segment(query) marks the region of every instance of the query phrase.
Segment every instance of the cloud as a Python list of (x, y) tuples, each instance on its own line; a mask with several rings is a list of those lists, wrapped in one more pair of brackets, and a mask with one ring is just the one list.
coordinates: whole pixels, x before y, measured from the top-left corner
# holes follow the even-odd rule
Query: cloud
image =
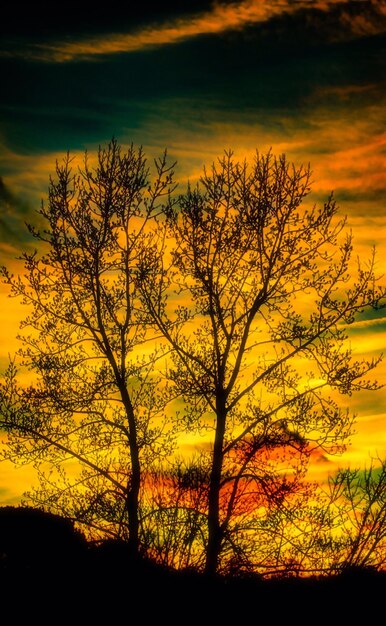
[[(386, 17), (386, 4), (385, 0), (373, 0), (367, 4), (369, 5), (369, 11), (360, 11), (356, 13), (343, 11), (341, 17), (341, 24), (350, 28), (351, 32), (355, 35), (359, 37), (378, 34), (384, 31), (385, 25), (384, 21)], [(360, 4), (365, 5), (362, 1)]]
[(272, 17), (280, 14), (288, 7), (288, 3), (248, 0), (237, 4), (222, 5), (216, 3), (211, 11), (192, 15), (188, 18), (176, 19), (165, 24), (148, 26), (131, 33), (106, 35), (65, 42), (61, 42), (56, 45), (45, 45), (32, 51), (31, 55), (38, 59), (57, 62), (65, 62), (82, 59), (89, 60), (96, 56), (126, 52), (134, 52), (148, 48), (174, 44), (200, 35), (217, 34), (225, 31), (240, 29), (247, 24), (266, 21)]
[(10, 193), (6, 187), (2, 178), (0, 176), (0, 237), (2, 240), (6, 240), (10, 237), (14, 237), (15, 235), (9, 223), (9, 215), (11, 206), (14, 204), (13, 199)]
[(26, 230), (23, 221), (28, 211), (28, 205), (12, 193), (0, 175), (0, 251), (2, 255), (7, 257), (10, 255), (14, 257), (15, 253), (19, 253), (20, 244), (26, 240), (25, 234)]
[(13, 221), (18, 220), (18, 224), (23, 225), (25, 220), (34, 210), (39, 208), (42, 196), (46, 194), (50, 175), (54, 173), (56, 159), (60, 162), (65, 155), (65, 151), (41, 151), (34, 153), (30, 153), (11, 148), (4, 141), (0, 141), (0, 171), (4, 173), (3, 182), (3, 196), (0, 191), (1, 214), (4, 219)]
[[(267, 22), (271, 19), (306, 11), (323, 14), (335, 9), (339, 11), (337, 25), (343, 29), (345, 38), (349, 35), (359, 37), (386, 31), (386, 0), (365, 0), (358, 3), (352, 0), (299, 0), (295, 2), (291, 0), (246, 0), (236, 3), (228, 3), (214, 2), (212, 10), (193, 14), (188, 17), (176, 18), (167, 22), (154, 23), (127, 33), (106, 34), (32, 46), (28, 50), (3, 52), (3, 55), (22, 56), (29, 59), (61, 63), (79, 60), (93, 60), (111, 54), (135, 52), (157, 47), (171, 45), (204, 35), (217, 35), (231, 31), (239, 31), (249, 26)], [(340, 38), (336, 30), (332, 38)]]
[(313, 99), (322, 97), (324, 98), (331, 96), (343, 101), (348, 101), (354, 96), (360, 96), (366, 94), (374, 95), (374, 93), (379, 89), (379, 85), (375, 84), (348, 84), (346, 85), (329, 85), (321, 87), (316, 87), (313, 92)]

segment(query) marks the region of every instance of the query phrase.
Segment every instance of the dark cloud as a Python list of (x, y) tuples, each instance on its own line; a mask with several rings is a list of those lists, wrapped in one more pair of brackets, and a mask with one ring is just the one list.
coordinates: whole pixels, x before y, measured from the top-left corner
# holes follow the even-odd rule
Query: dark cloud
[(0, 240), (11, 245), (15, 245), (30, 239), (28, 232), (24, 224), (24, 220), (29, 212), (29, 207), (27, 203), (22, 201), (13, 194), (5, 184), (0, 176)]
[(360, 335), (364, 337), (366, 334), (371, 336), (375, 332), (386, 332), (386, 309), (377, 309), (369, 309), (361, 313), (357, 314), (355, 323), (347, 328), (349, 336)]
[(274, 47), (291, 46), (305, 48), (323, 43), (338, 42), (354, 38), (361, 38), (386, 32), (386, 3), (381, 0), (342, 0), (338, 2), (327, 0), (311, 3), (306, 0), (278, 2), (266, 0), (247, 0), (236, 2), (223, 0), (169, 1), (161, 2), (129, 3), (123, 6), (91, 7), (66, 5), (66, 10), (60, 14), (48, 11), (45, 7), (24, 7), (16, 12), (13, 4), (7, 6), (0, 30), (3, 40), (1, 50), (2, 55), (19, 57), (30, 61), (65, 62), (103, 60), (104, 55), (131, 53), (139, 50), (180, 45), (187, 40), (205, 36), (216, 39), (235, 36), (240, 47), (240, 32), (248, 46), (269, 36), (269, 45), (264, 47), (270, 55)]
[(51, 39), (60, 35), (72, 36), (84, 33), (120, 32), (125, 29), (173, 18), (210, 9), (214, 0), (147, 0), (140, 2), (132, 2), (120, 3), (116, 2), (89, 4), (74, 2), (66, 2), (62, 10), (52, 10), (50, 6), (31, 3), (21, 6), (17, 3), (8, 2), (3, 4), (1, 11), (0, 34), (12, 41), (12, 37), (23, 38), (33, 41), (44, 39)]
[[(332, 110), (353, 101), (358, 105), (374, 97), (374, 92), (354, 91), (345, 99), (332, 90), (337, 87), (375, 85), (384, 80), (386, 68), (386, 37), (380, 35), (363, 39), (352, 39), (330, 43), (326, 34), (330, 28), (330, 13), (314, 12), (311, 20), (309, 12), (301, 11), (293, 15), (285, 15), (239, 32), (225, 33), (220, 37), (203, 36), (172, 46), (166, 46), (153, 50), (138, 51), (129, 55), (112, 55), (97, 63), (84, 62), (63, 64), (25, 63), (19, 59), (0, 59), (0, 70), (3, 77), (3, 92), (0, 110), (0, 129), (7, 142), (20, 151), (71, 149), (121, 133), (122, 128), (139, 128), (145, 124), (149, 111), (154, 112), (159, 107), (168, 118), (183, 123), (184, 110), (188, 119), (209, 122), (226, 118), (231, 122), (237, 119), (278, 123), (285, 117), (292, 116), (302, 125), (305, 113), (324, 102)], [(176, 108), (171, 107), (165, 114), (163, 102), (177, 102)]]
[[(299, 2), (299, 9), (295, 11), (287, 10), (265, 22), (254, 24), (244, 30), (244, 36), (248, 38), (267, 36), (276, 44), (304, 49), (333, 43), (337, 43), (358, 38), (375, 36), (386, 32), (386, 3), (381, 1), (363, 0), (341, 0), (341, 2), (327, 2), (309, 3)], [(289, 7), (294, 7), (295, 3), (288, 3)]]
[[(358, 203), (378, 203), (380, 207), (385, 205), (386, 199), (386, 179), (382, 188), (369, 188), (365, 190), (351, 189), (339, 188), (335, 189), (335, 195), (339, 198), (339, 202), (344, 202), (348, 205), (353, 202)], [(356, 172), (351, 170), (350, 174), (354, 177)], [(359, 169), (358, 177), (361, 173)]]
[(330, 464), (331, 462), (331, 461), (326, 455), (321, 453), (314, 461), (321, 464), (321, 463), (326, 464), (326, 463)]
[(386, 326), (386, 309), (367, 309), (357, 315), (357, 319), (358, 321), (365, 320), (383, 320)]

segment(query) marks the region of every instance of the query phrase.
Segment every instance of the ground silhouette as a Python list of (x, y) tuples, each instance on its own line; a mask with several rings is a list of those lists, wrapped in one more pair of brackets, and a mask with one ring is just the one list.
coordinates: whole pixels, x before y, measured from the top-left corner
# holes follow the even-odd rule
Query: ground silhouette
[(144, 558), (133, 561), (125, 543), (108, 540), (97, 545), (86, 541), (69, 520), (31, 508), (17, 507), (2, 507), (0, 511), (1, 590), (9, 611), (31, 618), (38, 615), (42, 623), (57, 619), (58, 615), (75, 621), (122, 618), (129, 624), (134, 621), (165, 620), (172, 624), (180, 622), (209, 624), (221, 622), (225, 624), (236, 619), (239, 624), (248, 623), (257, 624), (268, 619), (274, 623), (279, 619), (288, 624), (308, 624), (318, 617), (317, 622), (346, 623), (349, 618), (376, 618), (383, 610), (383, 599), (386, 588), (386, 573), (354, 568), (334, 576), (299, 578), (292, 577), (266, 580), (254, 574), (231, 577), (210, 577), (191, 571), (177, 571), (160, 566)]
[(87, 543), (83, 535), (74, 529), (74, 525), (72, 521), (63, 517), (49, 513), (30, 507), (17, 507), (7, 506), (0, 508), (0, 567), (2, 571), (6, 571), (18, 569), (36, 571), (43, 568), (50, 567), (63, 566), (66, 562), (70, 563), (79, 558), (84, 554), (87, 548)]

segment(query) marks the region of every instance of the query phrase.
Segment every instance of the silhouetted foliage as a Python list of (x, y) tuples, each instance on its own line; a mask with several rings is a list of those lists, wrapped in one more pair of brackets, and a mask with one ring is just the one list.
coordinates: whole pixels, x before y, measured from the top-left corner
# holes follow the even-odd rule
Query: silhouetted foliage
[(331, 504), (335, 517), (335, 523), (340, 531), (332, 557), (333, 565), (337, 570), (382, 569), (386, 566), (386, 461), (373, 462), (366, 469), (341, 469), (336, 476), (330, 478), (330, 492)]
[(161, 466), (157, 472), (153, 472), (147, 488), (148, 513), (142, 517), (142, 531), (147, 554), (157, 561), (165, 566), (175, 568), (202, 571), (204, 566), (205, 550), (207, 539), (207, 526), (206, 505), (209, 473), (210, 467), (202, 464), (202, 455), (196, 455), (191, 459), (177, 459), (166, 468)]

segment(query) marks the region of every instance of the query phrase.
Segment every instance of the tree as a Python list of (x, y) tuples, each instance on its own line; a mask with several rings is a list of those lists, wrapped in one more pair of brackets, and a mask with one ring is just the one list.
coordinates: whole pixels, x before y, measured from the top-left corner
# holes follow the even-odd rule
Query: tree
[[(163, 392), (157, 385), (153, 370), (159, 353), (149, 348), (148, 315), (140, 305), (136, 284), (139, 256), (146, 253), (150, 238), (149, 226), (156, 217), (165, 198), (173, 188), (173, 168), (167, 164), (166, 153), (155, 162), (156, 173), (152, 181), (144, 153), (131, 146), (125, 153), (114, 139), (105, 150), (100, 148), (93, 166), (86, 152), (83, 168), (74, 172), (69, 154), (56, 168), (56, 179), (50, 180), (48, 204), (39, 211), (42, 228), (28, 227), (39, 246), (39, 251), (23, 254), (24, 273), (16, 278), (3, 267), (2, 275), (13, 296), (20, 297), (30, 311), (22, 326), (31, 329), (29, 334), (23, 333), (19, 357), (34, 377), (30, 385), (25, 388), (18, 383), (15, 363), (11, 363), (0, 390), (1, 427), (9, 434), (8, 456), (19, 463), (33, 462), (40, 471), (43, 488), (32, 497), (47, 508), (64, 512), (78, 521), (104, 533), (127, 539), (133, 556), (140, 551), (140, 495), (143, 469), (147, 470), (153, 461), (169, 451), (171, 439), (162, 435), (166, 425), (162, 421)], [(82, 468), (81, 474), (65, 471), (71, 461)]]
[(206, 572), (212, 575), (234, 557), (242, 558), (245, 542), (250, 545), (254, 519), (279, 507), (300, 489), (308, 456), (316, 447), (333, 453), (341, 449), (350, 431), (352, 418), (346, 409), (339, 407), (337, 397), (363, 388), (374, 389), (378, 384), (364, 378), (377, 364), (378, 359), (362, 362), (353, 360), (344, 330), (365, 307), (377, 307), (385, 292), (377, 288), (374, 272), (374, 254), (367, 264), (358, 264), (354, 278), (351, 274), (352, 238), (349, 233), (341, 240), (346, 220), (338, 220), (336, 204), (332, 195), (321, 208), (306, 207), (304, 202), (310, 191), (310, 169), (289, 164), (284, 156), (257, 155), (252, 165), (237, 161), (227, 152), (209, 171), (205, 170), (197, 186), (188, 190), (165, 209), (165, 225), (159, 224), (152, 251), (142, 255), (140, 289), (144, 305), (156, 326), (174, 351), (167, 375), (185, 401), (184, 426), (207, 436), (210, 447), (210, 473), (207, 485), (206, 515), (207, 519)]
[(171, 568), (202, 571), (205, 555), (206, 535), (207, 531), (205, 509), (202, 505), (206, 501), (207, 481), (207, 468), (202, 462), (201, 455), (196, 454), (192, 459), (177, 458), (167, 466), (161, 465), (157, 472), (153, 472), (146, 491), (147, 505), (147, 514), (142, 517), (142, 526), (148, 555), (159, 563)]
[(330, 479), (330, 506), (334, 512), (339, 530), (339, 549), (335, 555), (335, 568), (339, 570), (354, 568), (372, 568), (379, 569), (383, 568), (386, 562), (386, 462), (381, 460), (379, 464), (372, 461), (368, 468), (342, 469), (335, 476)]

